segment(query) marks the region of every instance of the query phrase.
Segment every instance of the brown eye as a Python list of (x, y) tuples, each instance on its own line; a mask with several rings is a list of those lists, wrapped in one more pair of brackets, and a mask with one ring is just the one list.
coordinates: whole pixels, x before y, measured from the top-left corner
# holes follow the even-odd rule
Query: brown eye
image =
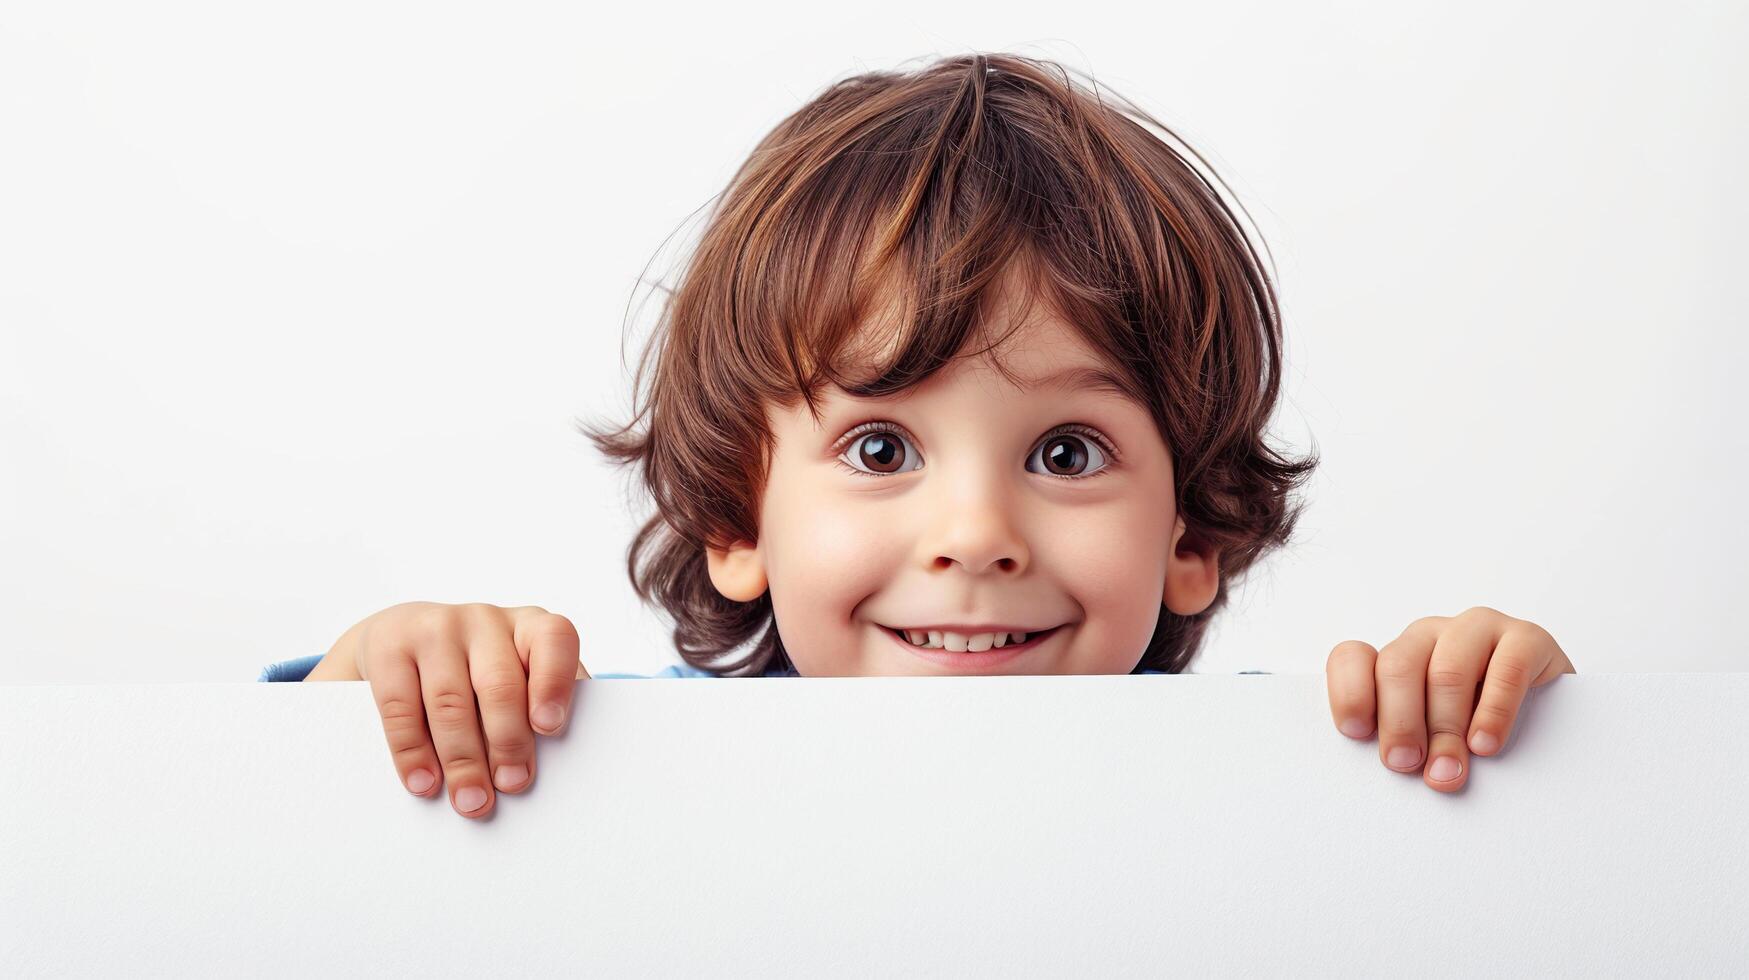
[(874, 430), (857, 437), (846, 450), (843, 457), (854, 469), (864, 472), (885, 475), (901, 472), (907, 455), (906, 443), (901, 436), (889, 430)]
[(1070, 433), (1062, 433), (1049, 437), (1034, 456), (1042, 456), (1046, 474), (1066, 478), (1078, 478), (1088, 475), (1089, 460), (1097, 459), (1099, 466), (1093, 470), (1102, 469), (1106, 461), (1105, 453), (1093, 440)]

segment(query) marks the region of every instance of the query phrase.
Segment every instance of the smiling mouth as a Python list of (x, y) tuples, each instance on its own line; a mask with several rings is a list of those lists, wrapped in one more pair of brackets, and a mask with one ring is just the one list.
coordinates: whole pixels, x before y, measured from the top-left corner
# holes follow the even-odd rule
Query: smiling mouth
[[(951, 632), (906, 630), (885, 626), (881, 627), (901, 642), (920, 650), (940, 650), (946, 652), (969, 652), (973, 653), (1035, 645), (1061, 628), (1061, 624), (1048, 629), (1022, 633), (990, 633), (966, 635)], [(924, 639), (919, 644), (913, 637)]]

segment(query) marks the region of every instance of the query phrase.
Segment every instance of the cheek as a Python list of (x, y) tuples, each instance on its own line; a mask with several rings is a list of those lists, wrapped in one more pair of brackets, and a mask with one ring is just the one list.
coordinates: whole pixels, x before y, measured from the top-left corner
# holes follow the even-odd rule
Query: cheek
[(1103, 508), (1065, 517), (1061, 534), (1052, 534), (1050, 551), (1038, 557), (1049, 563), (1049, 575), (1079, 603), (1086, 617), (1077, 645), (1077, 656), (1102, 658), (1112, 663), (1088, 664), (1089, 672), (1127, 671), (1145, 649), (1160, 616), (1164, 595), (1167, 550), (1173, 514), (1120, 507), (1107, 510)]
[(848, 668), (859, 653), (866, 624), (852, 621), (860, 603), (892, 578), (901, 546), (885, 531), (872, 508), (832, 507), (829, 494), (819, 493), (806, 500), (792, 494), (788, 501), (775, 501), (765, 531), (767, 575), (773, 609), (785, 647), (803, 673), (827, 674)]

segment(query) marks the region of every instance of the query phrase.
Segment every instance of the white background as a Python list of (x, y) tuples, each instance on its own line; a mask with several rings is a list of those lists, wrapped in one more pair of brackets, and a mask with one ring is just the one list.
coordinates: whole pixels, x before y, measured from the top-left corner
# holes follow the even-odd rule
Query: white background
[(1582, 672), (1743, 670), (1749, 663), (1730, 605), (1745, 587), (1744, 321), (1736, 291), (1745, 262), (1749, 19), (1738, 4), (1008, 4), (971, 13), (929, 5), (720, 7), (343, 3), (8, 4), (0, 22), (0, 682), (250, 681), (267, 661), (324, 652), (348, 625), (379, 608), (411, 599), (541, 605), (574, 618), (590, 669), (646, 671), (675, 660), (665, 623), (633, 595), (624, 550), (647, 506), (571, 427), (572, 417), (624, 420), (637, 352), (695, 221), (763, 133), (833, 80), (923, 57), (1002, 49), (1062, 61), (1140, 103), (1199, 149), (1234, 188), (1274, 253), (1285, 314), (1287, 378), (1276, 443), (1324, 456), (1298, 536), (1237, 593), (1195, 671), (1317, 672), (1341, 639), (1386, 643), (1414, 618), (1486, 605), (1547, 626)]

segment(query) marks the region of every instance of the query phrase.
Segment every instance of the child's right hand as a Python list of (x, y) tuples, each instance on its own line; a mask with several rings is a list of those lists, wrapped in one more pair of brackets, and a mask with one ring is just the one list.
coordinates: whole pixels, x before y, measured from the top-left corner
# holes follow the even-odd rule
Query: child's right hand
[(349, 664), (359, 679), (369, 681), (402, 784), (418, 796), (430, 795), (447, 779), (453, 808), (467, 817), (485, 817), (494, 805), (493, 783), (502, 792), (519, 792), (533, 784), (535, 732), (557, 734), (569, 713), (575, 680), (589, 677), (579, 661), (579, 636), (569, 619), (536, 606), (505, 608), (476, 603), (459, 605), (413, 602), (387, 608), (352, 626), (323, 660), (338, 660), (330, 671), (312, 670), (310, 679), (342, 679)]

